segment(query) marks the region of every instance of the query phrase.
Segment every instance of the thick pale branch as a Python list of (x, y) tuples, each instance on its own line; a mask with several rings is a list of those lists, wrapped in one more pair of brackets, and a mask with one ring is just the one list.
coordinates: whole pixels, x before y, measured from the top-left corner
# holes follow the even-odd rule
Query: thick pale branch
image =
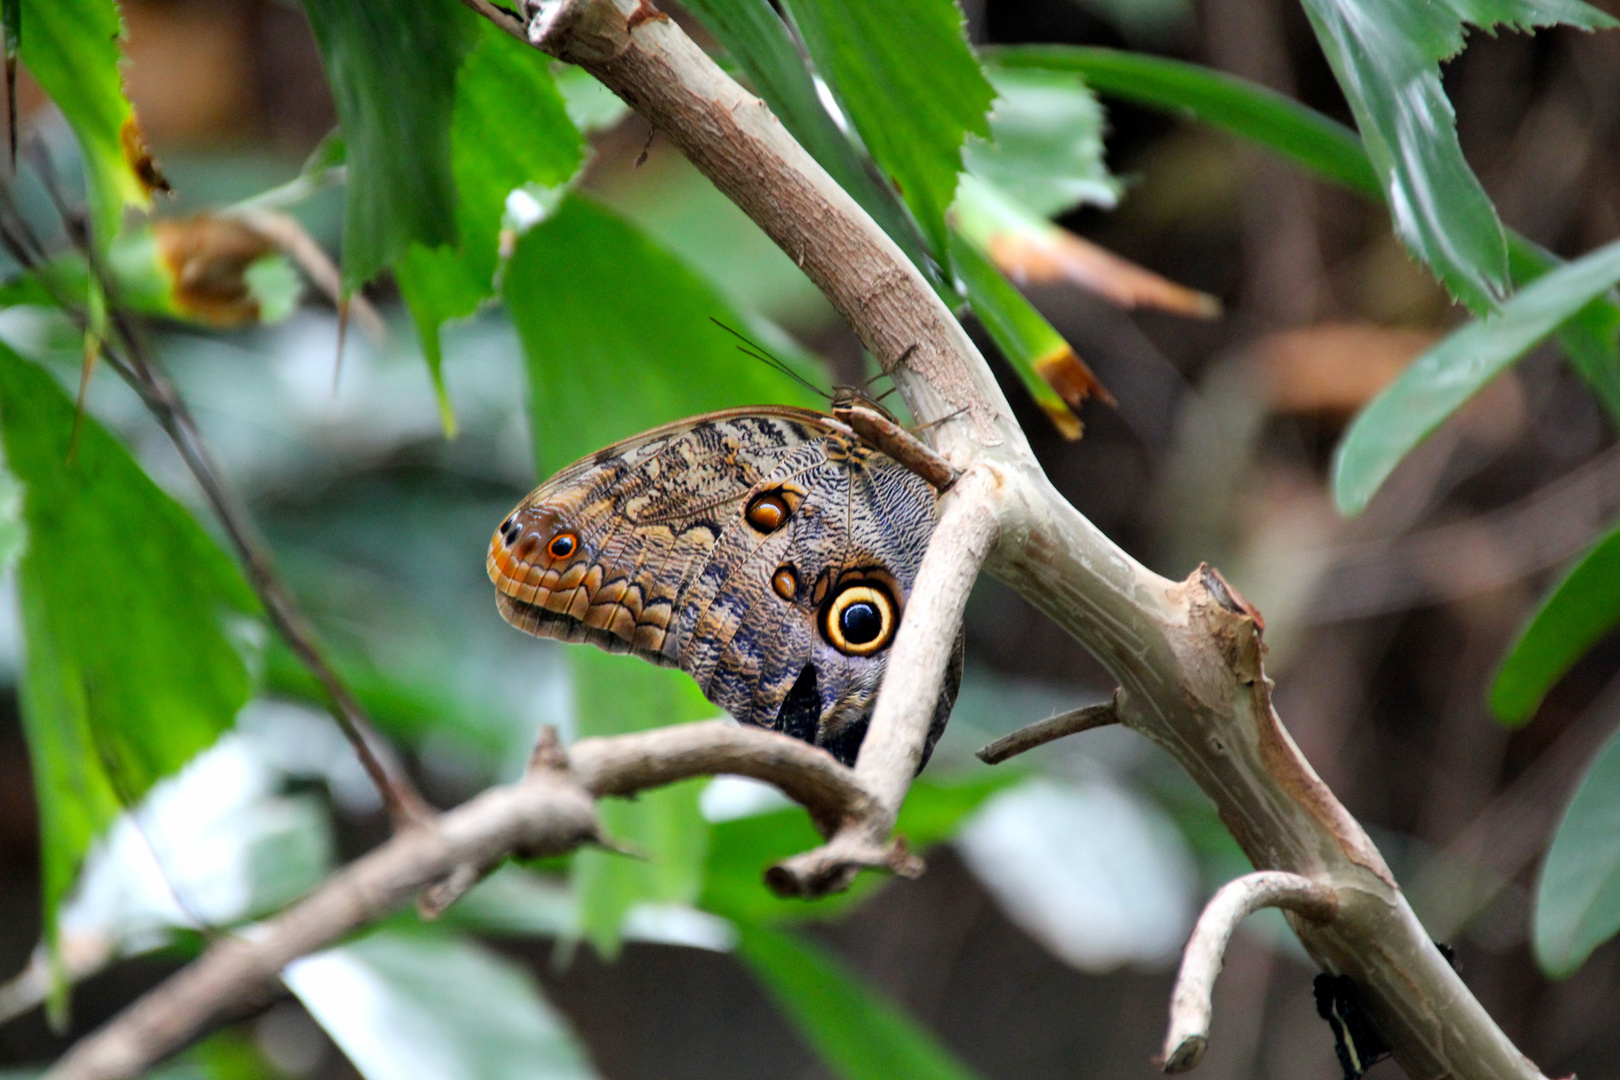
[(823, 751), (778, 733), (716, 721), (580, 742), (568, 754), (569, 769), (537, 768), (519, 783), (491, 789), (466, 804), (400, 834), (339, 872), (303, 901), (248, 933), (219, 940), (198, 959), (79, 1043), (47, 1074), (53, 1080), (129, 1080), (200, 1036), (210, 1026), (275, 991), (282, 968), (381, 918), (426, 888), (458, 875), (490, 868), (511, 854), (535, 856), (561, 853), (600, 838), (593, 795), (630, 793), (700, 775), (731, 773), (773, 782), (807, 806), (820, 822), (837, 823), (860, 819), (876, 806), (849, 771)]
[(1337, 898), (1331, 888), (1296, 874), (1265, 870), (1245, 875), (1224, 885), (1207, 904), (1188, 941), (1171, 1000), (1170, 1021), (1163, 1052), (1163, 1071), (1177, 1073), (1196, 1067), (1206, 1050), (1212, 1011), (1212, 993), (1229, 941), (1242, 921), (1263, 907), (1282, 907), (1314, 923), (1328, 923), (1338, 910)]

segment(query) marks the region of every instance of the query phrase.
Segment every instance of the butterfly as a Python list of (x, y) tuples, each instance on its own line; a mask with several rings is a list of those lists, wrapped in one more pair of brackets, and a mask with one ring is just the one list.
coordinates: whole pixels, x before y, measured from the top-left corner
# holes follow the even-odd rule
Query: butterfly
[[(868, 726), (890, 649), (936, 519), (936, 494), (926, 481), (863, 440), (833, 415), (788, 406), (758, 406), (708, 413), (633, 436), (568, 466), (530, 493), (495, 530), (486, 566), (505, 620), (528, 633), (635, 655), (691, 674), (709, 700), (737, 718), (821, 746), (846, 765), (853, 764)], [(926, 744), (924, 763), (945, 726), (960, 683), (963, 642), (959, 634)]]

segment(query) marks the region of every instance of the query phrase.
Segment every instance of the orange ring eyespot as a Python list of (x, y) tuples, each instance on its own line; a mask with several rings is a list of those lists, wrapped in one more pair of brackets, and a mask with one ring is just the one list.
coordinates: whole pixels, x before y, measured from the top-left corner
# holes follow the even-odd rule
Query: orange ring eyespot
[(778, 568), (773, 575), (771, 581), (773, 590), (784, 600), (792, 601), (796, 597), (799, 585), (797, 574), (791, 566), (783, 565)]
[(755, 497), (749, 504), (745, 513), (745, 518), (751, 526), (760, 532), (768, 534), (781, 527), (790, 515), (790, 507), (779, 491), (770, 491)]
[(548, 554), (554, 559), (564, 559), (574, 554), (578, 547), (577, 537), (573, 533), (563, 532), (553, 537), (547, 548)]
[(822, 628), (825, 636), (833, 647), (848, 655), (869, 656), (887, 646), (893, 637), (898, 622), (894, 602), (886, 589), (870, 582), (858, 582), (847, 585), (835, 594), (825, 609)]

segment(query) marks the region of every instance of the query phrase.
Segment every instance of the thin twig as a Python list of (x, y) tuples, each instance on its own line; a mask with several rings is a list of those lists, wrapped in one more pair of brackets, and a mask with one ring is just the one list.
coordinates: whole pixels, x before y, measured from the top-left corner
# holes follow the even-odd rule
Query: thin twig
[(995, 765), (1047, 743), (1077, 733), (1119, 723), (1116, 699), (1106, 702), (1071, 710), (1021, 728), (984, 746), (975, 755), (986, 764)]
[(1226, 883), (1207, 904), (1188, 941), (1171, 999), (1170, 1021), (1163, 1049), (1162, 1065), (1164, 1072), (1179, 1073), (1197, 1066), (1208, 1045), (1214, 983), (1222, 968), (1228, 943), (1242, 920), (1265, 907), (1280, 907), (1320, 925), (1331, 922), (1338, 910), (1338, 898), (1330, 887), (1297, 874), (1269, 871), (1252, 873)]

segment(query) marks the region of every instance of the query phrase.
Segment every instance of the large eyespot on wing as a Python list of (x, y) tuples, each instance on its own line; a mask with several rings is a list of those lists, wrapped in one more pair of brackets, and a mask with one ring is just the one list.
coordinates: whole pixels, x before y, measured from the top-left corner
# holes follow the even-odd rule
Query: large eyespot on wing
[(820, 622), (821, 631), (829, 644), (845, 655), (868, 657), (889, 646), (898, 624), (897, 606), (887, 586), (874, 579), (858, 579), (842, 583), (834, 589), (830, 598), (824, 606)]

